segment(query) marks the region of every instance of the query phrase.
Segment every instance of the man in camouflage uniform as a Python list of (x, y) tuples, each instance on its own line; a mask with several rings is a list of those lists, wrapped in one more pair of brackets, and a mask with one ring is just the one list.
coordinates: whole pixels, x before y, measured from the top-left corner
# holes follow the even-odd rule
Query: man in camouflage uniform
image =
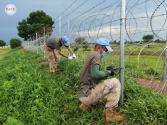
[(102, 58), (107, 55), (107, 51), (112, 51), (111, 47), (110, 49), (109, 41), (103, 38), (100, 38), (96, 43), (94, 51), (91, 52), (85, 61), (83, 66), (81, 70), (79, 82), (78, 91), (78, 95), (79, 99), (82, 103), (79, 107), (80, 110), (89, 110), (89, 108), (92, 104), (96, 104), (99, 100), (100, 102), (107, 98), (107, 102), (105, 106), (104, 111), (106, 115), (106, 121), (109, 122), (115, 119), (116, 120), (120, 121), (124, 120), (124, 118), (125, 114), (118, 114), (116, 111), (121, 92), (121, 85), (118, 79), (114, 78), (108, 79), (103, 82), (98, 84), (99, 81), (107, 78), (110, 74), (114, 73), (114, 69), (112, 69), (105, 71), (100, 71), (101, 63), (101, 58)]
[[(47, 40), (45, 46), (44, 44), (44, 49), (47, 56), (49, 62), (50, 72), (53, 73), (51, 72), (56, 72), (60, 70), (58, 69), (57, 68), (58, 58), (58, 54), (56, 53), (56, 49), (60, 55), (70, 60), (75, 59), (76, 57), (76, 56), (72, 50), (69, 46), (68, 41), (69, 40), (68, 37), (64, 36), (65, 37), (53, 37)], [(63, 45), (67, 48), (70, 53), (74, 55), (71, 57), (66, 56), (65, 54), (61, 52), (61, 48)]]

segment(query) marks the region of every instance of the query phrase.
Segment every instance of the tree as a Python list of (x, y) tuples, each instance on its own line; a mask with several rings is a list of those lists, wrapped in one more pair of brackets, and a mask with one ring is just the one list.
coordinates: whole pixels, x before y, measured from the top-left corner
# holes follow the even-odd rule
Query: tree
[(75, 42), (78, 44), (83, 44), (84, 41), (85, 43), (85, 38), (83, 37), (79, 37), (75, 39)]
[(157, 39), (153, 42), (160, 43), (161, 43), (161, 40)]
[(75, 52), (79, 50), (79, 47), (77, 45), (73, 50), (73, 52)]
[(0, 46), (5, 46), (7, 44), (2, 40), (0, 40)]
[(87, 40), (85, 43), (84, 41), (82, 46), (84, 49), (84, 51), (91, 51), (91, 49), (89, 49), (89, 46)]
[(15, 47), (20, 47), (21, 45), (21, 40), (19, 39), (11, 39), (10, 41), (10, 45), (12, 49), (17, 48)]
[(54, 25), (53, 27), (54, 22), (51, 17), (45, 14), (46, 13), (41, 10), (40, 12), (39, 10), (35, 12), (31, 12), (27, 18), (27, 20), (25, 19), (22, 20), (22, 22), (18, 22), (19, 27), (18, 25), (17, 27), (18, 31), (18, 35), (22, 38), (24, 38), (24, 40), (32, 40), (34, 36), (35, 37), (36, 37), (36, 33), (37, 33), (39, 37), (44, 36), (44, 26), (45, 28), (45, 35), (47, 32), (50, 36), (53, 31)]
[[(146, 43), (152, 40), (153, 40), (154, 36), (152, 35), (146, 35), (142, 37), (143, 41)], [(149, 49), (149, 44), (148, 47)]]

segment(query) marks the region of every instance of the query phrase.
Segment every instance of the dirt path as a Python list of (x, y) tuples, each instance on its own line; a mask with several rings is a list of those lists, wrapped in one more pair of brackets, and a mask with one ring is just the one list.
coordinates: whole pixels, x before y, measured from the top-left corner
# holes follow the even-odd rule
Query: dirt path
[(40, 62), (39, 64), (45, 64), (49, 61), (42, 61), (44, 62)]
[(25, 49), (23, 47), (21, 48), (18, 49), (20, 50)]
[(156, 91), (157, 92), (159, 92), (164, 95), (167, 95), (167, 84), (166, 87), (166, 92), (163, 92), (163, 88), (162, 90), (164, 84), (163, 81), (158, 80), (154, 80), (154, 82), (150, 80), (142, 79), (136, 79), (136, 80), (139, 86), (140, 85), (141, 85), (152, 89)]
[(5, 51), (1, 49), (0, 49), (0, 51)]

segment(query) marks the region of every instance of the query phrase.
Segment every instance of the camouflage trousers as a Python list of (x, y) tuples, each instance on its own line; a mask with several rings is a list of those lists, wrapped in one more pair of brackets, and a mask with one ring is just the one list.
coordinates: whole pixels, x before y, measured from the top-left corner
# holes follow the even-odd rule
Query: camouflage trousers
[(55, 49), (53, 49), (49, 48), (45, 43), (44, 48), (45, 52), (47, 56), (49, 63), (50, 72), (55, 72), (57, 68), (58, 58), (58, 54), (57, 54)]
[(108, 79), (101, 83), (100, 83), (91, 90), (91, 94), (87, 97), (80, 97), (79, 100), (83, 103), (87, 105), (94, 104), (95, 104), (99, 102), (101, 102), (105, 99), (107, 99), (107, 104), (106, 102), (105, 108), (113, 110), (114, 108), (118, 103), (120, 97), (121, 91), (121, 85), (119, 80), (115, 78), (110, 78), (112, 79)]

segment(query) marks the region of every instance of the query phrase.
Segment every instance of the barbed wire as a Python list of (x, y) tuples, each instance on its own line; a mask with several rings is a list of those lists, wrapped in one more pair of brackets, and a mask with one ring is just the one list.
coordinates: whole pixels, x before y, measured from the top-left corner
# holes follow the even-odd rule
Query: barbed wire
[[(62, 18), (61, 21), (64, 19), (76, 10), (88, 1), (89, 0), (85, 0), (83, 3), (76, 8), (71, 12)], [(60, 22), (59, 20), (57, 23), (56, 21), (56, 24)]]
[[(166, 87), (157, 88), (162, 84), (164, 72), (164, 66), (165, 58), (164, 53), (166, 50), (164, 42), (165, 41), (164, 34), (167, 30), (166, 26), (167, 12), (165, 0), (161, 1), (149, 0), (138, 0), (136, 1), (132, 0), (128, 0), (126, 4), (125, 21), (125, 42), (126, 40), (125, 49), (125, 64), (129, 66), (124, 68), (134, 67), (132, 66), (136, 65), (138, 69), (132, 68), (130, 74), (131, 78), (124, 76), (127, 83), (131, 80), (135, 78), (137, 82), (136, 86), (137, 85), (142, 85), (142, 77), (150, 82), (144, 85), (148, 87), (151, 86), (156, 87), (153, 89), (157, 92), (161, 92)], [(67, 21), (60, 26), (57, 26), (54, 30), (54, 35), (58, 36), (59, 30), (61, 28), (61, 36), (68, 35), (70, 40), (71, 48), (73, 49), (76, 47), (80, 48), (75, 52), (78, 58), (76, 59), (84, 61), (90, 52), (91, 51), (83, 51), (83, 46), (87, 45), (92, 49), (99, 38), (103, 37), (107, 39), (112, 42), (113, 53), (102, 60), (102, 64), (106, 66), (112, 64), (119, 66), (119, 60), (120, 48), (119, 44), (120, 38), (120, 20), (122, 20), (120, 16), (121, 11), (121, 7), (120, 0), (110, 1), (105, 0), (101, 0), (99, 3), (89, 9), (77, 16), (69, 20), (69, 25)], [(75, 14), (74, 12), (82, 6), (86, 6), (87, 1), (86, 0), (69, 13), (61, 19), (61, 21), (71, 14)], [(84, 37), (86, 44), (79, 45), (75, 43), (75, 39), (79, 37)], [(143, 42), (143, 36), (147, 35), (150, 34), (155, 36), (153, 39)], [(59, 15), (63, 15), (76, 1), (74, 1), (68, 8)], [(155, 27), (153, 24), (154, 19), (157, 21)], [(160, 39), (159, 43), (156, 42), (157, 39)], [(56, 25), (60, 22), (57, 20)], [(141, 41), (137, 43), (133, 41)], [(63, 53), (68, 54), (67, 51)], [(159, 72), (158, 76), (155, 74)], [(159, 82), (155, 83), (157, 79)], [(103, 4), (107, 2), (107, 5)], [(153, 48), (149, 48), (150, 45)], [(154, 63), (151, 66), (150, 63)], [(145, 92), (144, 90), (141, 91)]]
[[(152, 20), (155, 13), (160, 6), (164, 4), (163, 3), (166, 1), (164, 0), (158, 5), (158, 6), (153, 13), (151, 17), (150, 22), (151, 29), (155, 36), (163, 40), (164, 40), (164, 39), (156, 34), (153, 29), (152, 24)], [(165, 25), (166, 21), (166, 19), (164, 23)], [(162, 28), (164, 26), (163, 24)], [(158, 0), (158, 1), (159, 1), (160, 0)], [(165, 9), (166, 9), (166, 8), (165, 7)], [(167, 14), (167, 11), (166, 12)], [(166, 18), (167, 20), (167, 17)]]
[[(67, 11), (77, 0), (75, 0), (67, 9), (60, 14), (61, 15)], [(58, 16), (55, 18), (55, 20), (60, 17)]]

